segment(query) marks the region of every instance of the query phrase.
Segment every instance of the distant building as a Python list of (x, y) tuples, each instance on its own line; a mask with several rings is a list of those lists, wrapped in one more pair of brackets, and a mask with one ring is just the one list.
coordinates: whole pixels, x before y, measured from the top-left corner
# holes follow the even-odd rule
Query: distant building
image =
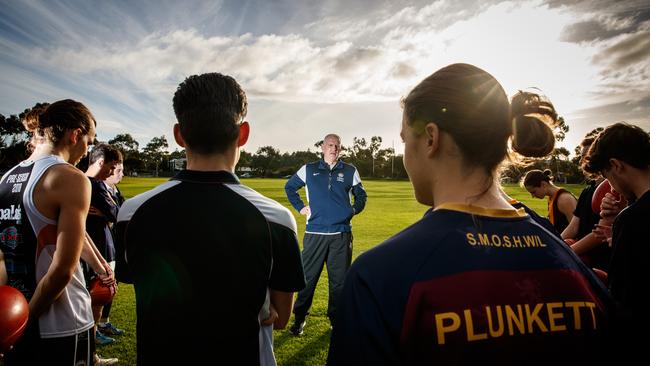
[(254, 172), (253, 168), (246, 166), (237, 166), (236, 169), (236, 173), (239, 177), (244, 178), (249, 178), (254, 176)]
[(173, 159), (169, 160), (169, 169), (172, 171), (177, 171), (185, 169), (187, 165), (187, 159), (185, 158), (176, 158), (178, 159)]

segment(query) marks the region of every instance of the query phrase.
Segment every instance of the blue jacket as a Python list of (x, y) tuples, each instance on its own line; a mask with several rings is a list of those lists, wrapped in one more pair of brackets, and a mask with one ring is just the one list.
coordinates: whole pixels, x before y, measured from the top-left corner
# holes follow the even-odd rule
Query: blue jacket
[[(350, 220), (354, 215), (359, 213), (364, 209), (367, 196), (360, 179), (357, 169), (352, 165), (340, 161), (330, 170), (328, 164), (322, 160), (315, 162), (309, 163), (301, 167), (286, 183), (285, 190), (289, 201), (296, 210), (300, 211), (305, 205), (297, 192), (301, 187), (306, 186), (305, 190), (311, 213), (307, 222), (306, 231), (312, 233), (326, 233), (351, 232)], [(354, 196), (354, 205), (350, 204), (352, 196)]]

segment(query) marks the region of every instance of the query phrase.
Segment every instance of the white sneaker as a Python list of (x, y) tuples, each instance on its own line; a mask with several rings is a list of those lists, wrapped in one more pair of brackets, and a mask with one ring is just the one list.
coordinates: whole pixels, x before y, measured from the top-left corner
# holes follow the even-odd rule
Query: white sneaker
[(100, 355), (95, 354), (94, 359), (94, 366), (107, 366), (114, 365), (119, 362), (118, 358), (102, 358), (98, 356)]

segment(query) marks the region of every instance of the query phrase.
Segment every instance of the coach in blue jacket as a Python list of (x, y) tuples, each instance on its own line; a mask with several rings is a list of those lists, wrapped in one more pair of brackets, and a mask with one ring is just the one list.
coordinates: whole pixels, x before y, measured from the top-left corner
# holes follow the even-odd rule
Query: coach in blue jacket
[[(303, 244), (302, 259), (307, 285), (298, 295), (293, 310), (296, 319), (290, 330), (292, 334), (300, 336), (303, 332), (306, 316), (312, 303), (314, 292), (324, 264), (327, 264), (329, 287), (328, 316), (331, 323), (336, 313), (336, 304), (343, 286), (344, 277), (351, 263), (352, 247), (351, 218), (364, 209), (367, 196), (360, 179), (359, 173), (355, 167), (339, 160), (341, 146), (340, 137), (334, 134), (328, 134), (323, 140), (322, 148), (323, 156), (322, 160), (304, 165), (287, 182), (285, 186), (286, 195), (294, 208), (307, 217), (307, 224)], [(303, 203), (297, 191), (305, 185), (308, 204)], [(354, 195), (354, 204), (350, 203)]]

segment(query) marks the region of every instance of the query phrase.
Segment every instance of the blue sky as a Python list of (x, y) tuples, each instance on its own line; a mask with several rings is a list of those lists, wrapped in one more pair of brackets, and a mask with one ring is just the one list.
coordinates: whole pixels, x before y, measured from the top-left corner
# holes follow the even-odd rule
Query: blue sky
[(509, 94), (533, 86), (541, 88), (572, 127), (564, 144), (570, 151), (590, 129), (624, 120), (650, 129), (650, 4), (646, 1), (535, 0), (531, 1), (371, 1), (367, 0), (271, 1), (20, 1), (0, 0), (0, 114), (13, 115), (38, 102), (72, 98), (87, 104), (98, 120), (98, 138), (106, 141), (119, 133), (130, 132), (143, 146), (154, 136), (166, 135), (172, 151), (176, 146), (170, 132), (175, 121), (171, 101), (177, 85), (188, 75), (215, 71), (234, 76), (248, 93), (251, 139), (245, 149), (254, 153), (259, 146), (272, 145), (284, 152), (307, 148), (331, 131), (342, 135), (344, 145), (351, 145), (353, 137), (382, 136), (385, 146), (402, 150), (399, 134), (401, 115), (399, 99), (421, 80), (442, 66), (456, 62), (472, 63), (494, 74)]

